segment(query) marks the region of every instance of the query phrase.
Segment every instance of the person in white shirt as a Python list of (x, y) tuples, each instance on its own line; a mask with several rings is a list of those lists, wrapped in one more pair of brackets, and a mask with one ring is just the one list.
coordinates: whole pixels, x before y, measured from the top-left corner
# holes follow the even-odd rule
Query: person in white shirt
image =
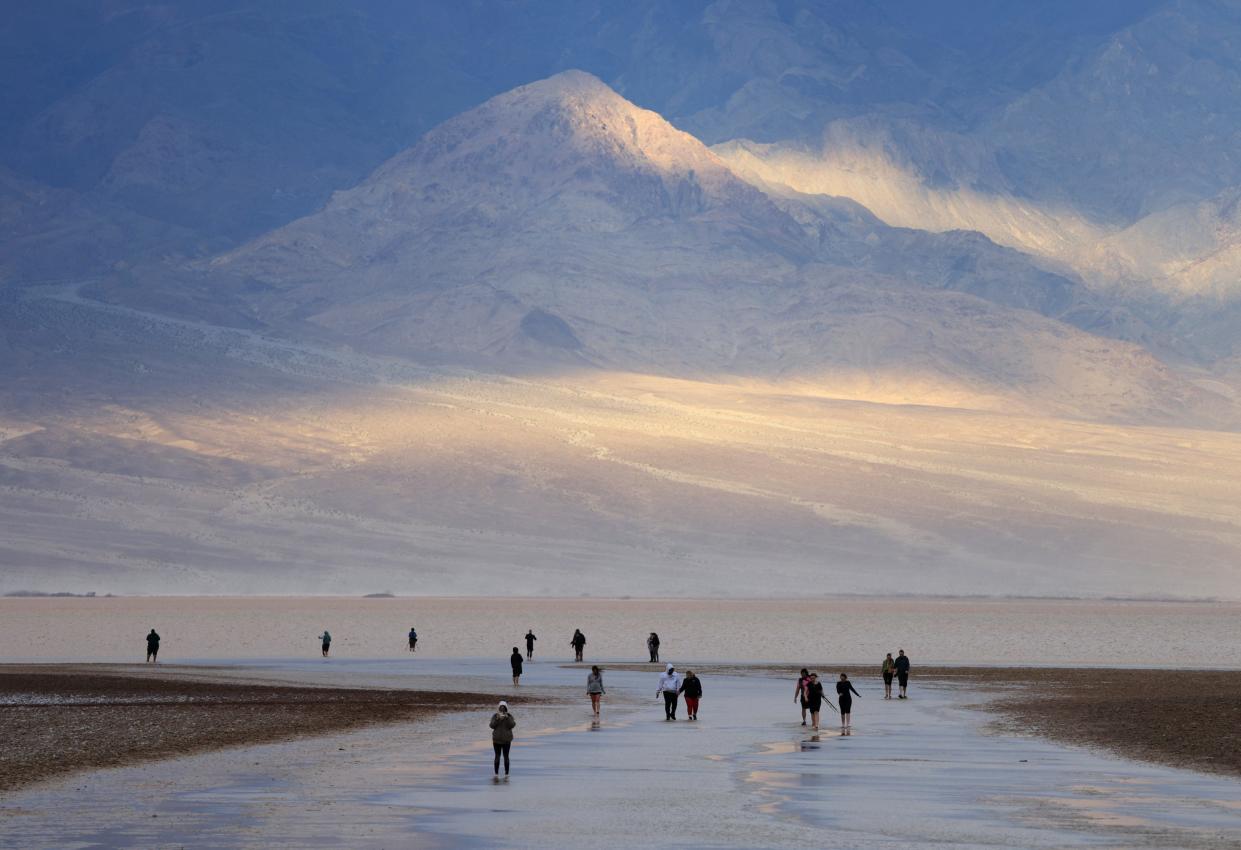
[(657, 696), (662, 695), (665, 702), (666, 720), (675, 720), (678, 701), (678, 694), (683, 680), (672, 664), (668, 664), (665, 673), (660, 676)]

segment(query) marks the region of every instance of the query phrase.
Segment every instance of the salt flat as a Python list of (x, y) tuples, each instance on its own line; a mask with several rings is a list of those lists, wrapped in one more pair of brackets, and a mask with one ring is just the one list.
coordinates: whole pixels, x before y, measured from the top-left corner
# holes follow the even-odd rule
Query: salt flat
[[(1241, 783), (987, 731), (988, 715), (972, 707), (987, 698), (960, 686), (915, 680), (909, 702), (883, 702), (874, 682), (860, 681), (853, 736), (840, 737), (828, 727), (816, 742), (798, 723), (790, 682), (745, 676), (708, 677), (699, 723), (667, 723), (654, 697), (654, 673), (611, 671), (602, 723), (592, 727), (584, 694), (563, 705), (521, 707), (511, 780), (493, 783), (485, 711), (440, 717), (427, 724), (386, 726), (340, 736), (221, 752), (174, 761), (84, 775), (10, 796), (0, 804), (0, 848), (258, 847), (656, 847), (1110, 847), (1235, 848), (1241, 823)], [(482, 693), (503, 693), (509, 686), (492, 661), (460, 659), (420, 662), (261, 661), (244, 666), (247, 675), (460, 689), (465, 681)], [(529, 666), (522, 689), (563, 697), (582, 682), (585, 671), (539, 661)]]

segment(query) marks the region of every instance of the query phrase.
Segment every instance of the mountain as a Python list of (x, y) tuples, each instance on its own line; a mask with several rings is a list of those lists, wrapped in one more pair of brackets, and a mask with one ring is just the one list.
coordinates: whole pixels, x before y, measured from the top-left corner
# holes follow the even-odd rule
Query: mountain
[(247, 0), (121, 4), (58, 0), (52, 3), (16, 5), (0, 24), (0, 163), (26, 179), (109, 203), (140, 218), (194, 231), (207, 255), (315, 210), (335, 191), (352, 185), (432, 127), (513, 87), (572, 68), (585, 68), (625, 95), (712, 144), (742, 137), (768, 141), (814, 138), (828, 122), (884, 110), (927, 117), (955, 128), (981, 120), (1032, 87), (1049, 82), (1065, 63), (1147, 12), (1151, 0), (1100, 0), (1089, 5), (1052, 0), (1030, 10), (954, 0), (936, 4), (933, 13), (914, 0), (883, 4), (830, 0), (635, 2), (620, 4), (591, 0), (517, 0), (412, 6), (399, 0), (381, 0), (345, 7), (324, 0), (257, 4)]
[[(493, 99), (428, 133), (418, 145), (388, 161), (356, 188), (336, 193), (324, 209), (191, 270), (202, 282), (192, 289), (233, 292), (252, 318), (282, 332), (310, 334), (379, 352), (500, 368), (602, 368), (695, 378), (729, 376), (800, 382), (825, 388), (884, 384), (914, 370), (931, 396), (991, 407), (1158, 421), (1226, 417), (1227, 403), (1180, 378), (1140, 349), (1086, 334), (1056, 319), (1085, 305), (1074, 284), (979, 236), (916, 234), (886, 227), (866, 213), (809, 199), (769, 196), (737, 177), (717, 155), (652, 112), (635, 107), (590, 74), (567, 72)], [(109, 298), (141, 307), (145, 286), (128, 283), (95, 288)]]
[(132, 592), (354, 592), (358, 582), (416, 593), (477, 593), (518, 576), (524, 593), (799, 594), (826, 592), (1236, 596), (1241, 310), (1234, 279), (1236, 207), (1231, 155), (1234, 12), (1227, 4), (1165, 0), (1081, 4), (863, 3), (829, 0), (638, 2), (325, 3), (87, 4), (17, 7), (0, 29), (0, 586)]

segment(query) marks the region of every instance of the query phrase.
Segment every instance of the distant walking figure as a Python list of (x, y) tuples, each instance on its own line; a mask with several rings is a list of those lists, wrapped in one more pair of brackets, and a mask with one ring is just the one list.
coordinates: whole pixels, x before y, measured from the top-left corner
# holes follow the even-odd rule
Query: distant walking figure
[(586, 643), (586, 639), (584, 635), (579, 629), (575, 629), (574, 634), (569, 644), (574, 647), (575, 653), (575, 661), (579, 662), (583, 661), (583, 650)]
[(841, 673), (839, 680), (836, 684), (836, 691), (838, 696), (839, 712), (841, 718), (842, 730), (848, 730), (851, 724), (850, 715), (851, 710), (852, 696), (857, 695), (860, 699), (860, 694), (856, 691), (845, 673)]
[(647, 640), (647, 646), (650, 657), (650, 663), (659, 663), (659, 654), (660, 640), (656, 632), (651, 632)]
[(663, 696), (665, 706), (666, 720), (675, 720), (678, 701), (678, 696), (682, 681), (672, 664), (668, 664), (665, 673), (660, 675), (657, 694)]
[(149, 663), (156, 663), (161, 639), (158, 633), (152, 628), (146, 637), (146, 642), (147, 646), (146, 653), (146, 661)]
[(489, 724), (492, 731), (492, 738), (494, 753), (494, 773), (498, 777), (500, 766), (501, 758), (503, 755), (504, 773), (507, 778), (510, 768), (510, 750), (514, 735), (513, 730), (516, 723), (505, 701), (500, 701), (497, 710), (493, 715)]
[(513, 647), (510, 658), (510, 662), (512, 670), (513, 684), (515, 687), (519, 686), (519, 680), (523, 671), (523, 659), (518, 647)]
[(328, 657), (329, 655), (332, 639), (330, 633), (325, 629), (322, 635), (320, 636), (322, 652), (322, 657)]
[(600, 668), (597, 666), (592, 666), (591, 671), (587, 677), (587, 685), (586, 689), (591, 701), (593, 714), (597, 718), (600, 714), (600, 707), (601, 697), (605, 692)]
[(805, 726), (807, 722), (807, 713), (809, 706), (809, 699), (807, 690), (810, 680), (810, 675), (807, 668), (801, 668), (795, 689), (794, 699), (795, 703), (800, 702), (801, 714), (801, 725)]
[(537, 639), (532, 630), (529, 630), (525, 636), (526, 650), (526, 656), (528, 660), (533, 658), (534, 644)]
[(910, 668), (910, 659), (905, 654), (903, 649), (898, 649), (898, 656), (895, 660), (894, 664), (899, 686), (899, 699), (906, 699)]
[(692, 670), (688, 670), (679, 691), (684, 697), (688, 719), (693, 720), (697, 719), (699, 704), (703, 692), (701, 682)]
[(825, 701), (835, 711), (835, 706), (825, 698), (822, 683), (818, 681), (817, 673), (810, 673), (806, 690), (808, 709), (811, 715), (812, 728), (815, 732), (819, 731), (819, 719), (822, 705)]
[(893, 678), (895, 671), (895, 663), (891, 653), (887, 653), (882, 665), (881, 671), (885, 689), (884, 699), (889, 701), (892, 697), (891, 691)]
[(416, 648), (418, 637), (415, 628), (411, 627), (408, 634), (408, 649), (410, 653), (416, 652)]

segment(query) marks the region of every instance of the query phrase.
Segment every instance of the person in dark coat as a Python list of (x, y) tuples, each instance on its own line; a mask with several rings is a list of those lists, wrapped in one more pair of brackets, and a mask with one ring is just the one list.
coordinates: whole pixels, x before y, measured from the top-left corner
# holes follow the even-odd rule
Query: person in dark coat
[(513, 680), (513, 684), (515, 687), (519, 686), (519, 680), (523, 671), (523, 659), (518, 647), (513, 647), (510, 658)]
[(689, 720), (696, 720), (700, 701), (703, 691), (701, 681), (692, 670), (687, 670), (686, 674), (681, 686), (680, 691), (684, 698)]
[(899, 690), (898, 699), (907, 699), (907, 689), (910, 672), (910, 658), (905, 654), (903, 649), (898, 649), (898, 655), (894, 664), (899, 686)]
[(497, 710), (493, 715), (489, 724), (492, 731), (492, 738), (494, 753), (494, 773), (498, 777), (501, 759), (503, 756), (504, 772), (507, 778), (510, 768), (510, 749), (514, 737), (513, 730), (516, 725), (515, 719), (509, 711), (506, 701), (500, 701)]
[(156, 663), (161, 639), (158, 633), (152, 628), (146, 637), (147, 648), (146, 653), (146, 661), (149, 663)]

